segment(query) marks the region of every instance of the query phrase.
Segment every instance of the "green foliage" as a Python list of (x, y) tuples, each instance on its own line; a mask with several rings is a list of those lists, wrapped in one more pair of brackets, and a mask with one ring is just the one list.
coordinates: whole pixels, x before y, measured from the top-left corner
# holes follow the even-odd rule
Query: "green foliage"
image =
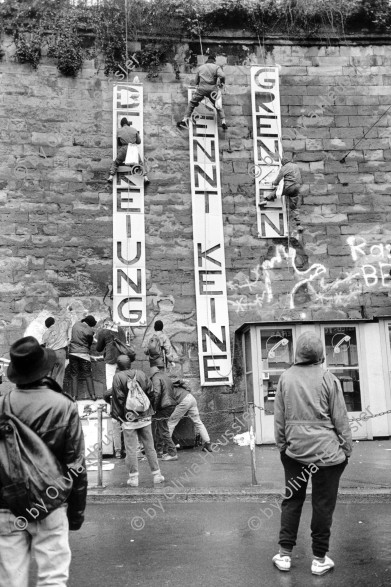
[(144, 46), (144, 48), (136, 53), (136, 57), (139, 63), (141, 69), (148, 71), (148, 77), (150, 78), (157, 77), (159, 67), (163, 64), (168, 62), (169, 56), (172, 50), (170, 43), (156, 44), (151, 43)]
[(254, 32), (259, 38), (275, 32), (314, 38), (328, 31), (342, 35), (349, 28), (365, 28), (378, 31), (388, 31), (391, 27), (391, 0), (102, 0), (90, 6), (85, 0), (5, 0), (0, 3), (0, 30), (12, 34), (15, 40), (17, 60), (37, 68), (44, 46), (49, 36), (49, 56), (57, 57), (59, 70), (65, 75), (76, 75), (82, 66), (86, 46), (90, 40), (94, 45), (95, 54), (103, 55), (104, 73), (108, 75), (125, 67), (128, 52), (126, 42), (141, 42), (141, 49), (136, 53), (140, 66), (147, 69), (151, 76), (155, 76), (158, 69), (172, 55), (175, 42), (184, 36), (199, 41), (210, 32), (225, 28), (238, 28)]
[[(56, 27), (57, 33), (50, 38), (48, 45), (48, 56), (53, 57), (57, 59), (57, 69), (65, 76), (74, 77), (82, 67), (83, 63), (84, 54), (78, 34), (77, 29), (77, 25), (73, 16), (68, 14), (61, 17), (61, 26)], [(60, 21), (56, 24), (60, 25)]]
[(18, 62), (23, 63), (28, 63), (35, 69), (37, 68), (41, 57), (42, 36), (38, 33), (29, 33), (25, 34), (17, 32), (14, 36), (14, 41), (16, 49), (15, 55)]
[(362, 10), (365, 18), (372, 24), (381, 29), (387, 30), (391, 30), (391, 2), (388, 0), (363, 0), (362, 5)]

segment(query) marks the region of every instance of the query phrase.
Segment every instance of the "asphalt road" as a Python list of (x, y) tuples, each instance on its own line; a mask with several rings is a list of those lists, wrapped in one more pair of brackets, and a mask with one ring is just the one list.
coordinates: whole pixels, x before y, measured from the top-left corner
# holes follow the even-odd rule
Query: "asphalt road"
[[(305, 587), (310, 586), (321, 587), (389, 587), (391, 583), (391, 504), (338, 504), (335, 512), (330, 553), (336, 564), (335, 569), (322, 577), (313, 576), (310, 571), (311, 557), (309, 524), (311, 504), (305, 503), (298, 541), (290, 573), (283, 573), (274, 568), (270, 558), (277, 552), (277, 538), (280, 515), (276, 505), (269, 503), (170, 503), (166, 501), (156, 505), (137, 503), (97, 504), (88, 506), (86, 522), (80, 531), (70, 535), (73, 557), (69, 587), (150, 587), (155, 586), (186, 587)], [(134, 530), (144, 525), (143, 530)]]

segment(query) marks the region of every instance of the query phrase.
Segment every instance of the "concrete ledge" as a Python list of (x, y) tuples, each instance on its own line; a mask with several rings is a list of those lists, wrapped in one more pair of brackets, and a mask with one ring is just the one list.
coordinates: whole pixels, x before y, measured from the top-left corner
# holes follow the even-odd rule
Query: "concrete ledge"
[[(160, 489), (144, 488), (131, 489), (126, 487), (106, 488), (99, 488), (95, 487), (88, 490), (88, 503), (112, 503), (119, 502), (142, 503), (152, 503), (161, 500), (168, 502), (191, 502), (236, 501), (245, 502), (274, 500), (281, 497), (281, 492), (253, 487), (240, 490), (232, 490), (224, 488), (205, 489), (199, 488), (188, 488), (175, 492), (172, 487), (158, 488)], [(337, 498), (340, 503), (348, 503), (352, 502), (361, 503), (391, 503), (391, 489), (341, 489)], [(307, 502), (312, 497), (307, 494)]]

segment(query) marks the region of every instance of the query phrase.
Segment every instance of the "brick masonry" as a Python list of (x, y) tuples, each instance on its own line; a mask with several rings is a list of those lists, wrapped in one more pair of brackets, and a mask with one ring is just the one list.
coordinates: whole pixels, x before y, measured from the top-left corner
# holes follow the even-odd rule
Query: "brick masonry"
[[(242, 322), (264, 320), (355, 318), (390, 312), (391, 152), (390, 112), (377, 121), (391, 103), (391, 45), (299, 47), (289, 44), (270, 47), (267, 53), (252, 53), (253, 63), (280, 64), (281, 103), (284, 151), (294, 154), (303, 174), (302, 222), (305, 229), (302, 243), (294, 239), (269, 241), (257, 239), (254, 180), (249, 171), (253, 158), (251, 107), (248, 66), (231, 65), (231, 57), (219, 57), (228, 81), (224, 101), (230, 130), (220, 134), (224, 228), (231, 334)], [(47, 315), (61, 316), (69, 305), (78, 319), (89, 312), (100, 318), (108, 315), (107, 300), (102, 301), (112, 278), (112, 232), (111, 193), (105, 181), (111, 158), (112, 126), (112, 87), (115, 81), (97, 73), (93, 62), (87, 62), (76, 80), (60, 76), (53, 61), (44, 60), (37, 71), (13, 61), (11, 41), (5, 42), (6, 56), (0, 64), (0, 231), (1, 300), (0, 344), (2, 356), (33, 320), (42, 322)], [(182, 73), (178, 81), (169, 65), (154, 80), (147, 80), (145, 71), (136, 73), (144, 85), (144, 123), (145, 155), (150, 161), (150, 184), (146, 191), (146, 245), (149, 330), (156, 318), (161, 318), (180, 358), (182, 373), (190, 378), (195, 392), (199, 391), (191, 210), (188, 132), (177, 132), (175, 124), (185, 110), (187, 86), (194, 81), (194, 74)], [(204, 389), (199, 397), (203, 411), (231, 408), (242, 401), (239, 383), (232, 394), (221, 394), (221, 390)], [(139, 349), (146, 330), (134, 328), (135, 344)], [(96, 367), (96, 379), (103, 388), (103, 366)], [(141, 350), (137, 351), (138, 367), (147, 367)], [(240, 383), (240, 360), (235, 367), (235, 382)], [(339, 161), (352, 149), (344, 164)], [(219, 418), (214, 428), (225, 425)], [(373, 124), (371, 131), (355, 146)]]

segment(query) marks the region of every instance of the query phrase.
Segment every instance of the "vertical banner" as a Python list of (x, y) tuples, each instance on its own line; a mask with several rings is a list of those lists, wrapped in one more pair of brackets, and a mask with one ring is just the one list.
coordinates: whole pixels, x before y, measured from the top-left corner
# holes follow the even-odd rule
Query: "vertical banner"
[[(141, 166), (120, 166), (116, 175), (113, 180), (113, 318), (115, 322), (125, 326), (146, 325), (146, 290), (145, 257), (144, 189), (143, 170)], [(113, 158), (115, 159), (117, 151), (117, 131), (121, 120), (124, 116), (140, 134), (141, 142), (138, 146), (140, 157), (143, 162), (143, 88), (141, 84), (133, 84), (127, 83), (114, 86), (113, 91)]]
[(272, 182), (278, 174), (282, 154), (281, 149), (281, 122), (279, 88), (278, 67), (251, 66), (251, 86), (254, 150), (254, 173), (255, 177), (258, 232), (259, 238), (276, 238), (288, 235), (284, 198), (281, 199), (282, 181), (277, 191), (277, 199), (271, 202), (265, 207), (259, 207), (259, 202), (273, 190)]
[[(218, 136), (216, 112), (212, 106), (202, 107), (206, 114), (194, 115), (195, 125), (190, 122), (189, 129), (193, 228), (198, 339), (201, 385), (205, 386), (228, 385), (232, 384), (232, 376), (228, 309), (226, 283), (224, 241), (221, 195)], [(193, 92), (189, 90), (188, 100)]]

